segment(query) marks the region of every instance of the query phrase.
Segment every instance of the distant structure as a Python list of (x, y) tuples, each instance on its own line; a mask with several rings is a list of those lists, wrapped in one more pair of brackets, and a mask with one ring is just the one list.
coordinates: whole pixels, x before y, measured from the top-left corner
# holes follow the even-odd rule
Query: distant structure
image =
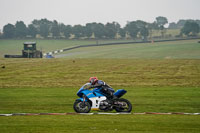
[(3, 57), (8, 58), (42, 58), (43, 56), (42, 51), (36, 49), (36, 42), (25, 42), (24, 45), (24, 49), (22, 51), (22, 55), (6, 55)]

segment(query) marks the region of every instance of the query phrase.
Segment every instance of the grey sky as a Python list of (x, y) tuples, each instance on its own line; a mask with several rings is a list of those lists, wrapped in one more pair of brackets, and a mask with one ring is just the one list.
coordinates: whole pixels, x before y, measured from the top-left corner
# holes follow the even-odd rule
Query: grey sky
[(18, 21), (22, 20), (26, 24), (30, 24), (32, 20), (37, 19), (46, 18), (50, 20), (57, 20), (58, 22), (62, 22), (67, 25), (68, 24), (72, 25), (79, 24), (83, 25), (90, 22), (99, 22), (103, 23), (115, 21), (120, 23), (123, 27), (127, 22), (127, 21), (142, 20), (149, 22), (153, 22), (157, 16), (163, 16), (167, 17), (169, 22), (176, 22), (180, 19), (200, 19), (200, 0), (0, 0), (0, 28), (2, 32), (3, 26), (9, 23), (14, 24)]

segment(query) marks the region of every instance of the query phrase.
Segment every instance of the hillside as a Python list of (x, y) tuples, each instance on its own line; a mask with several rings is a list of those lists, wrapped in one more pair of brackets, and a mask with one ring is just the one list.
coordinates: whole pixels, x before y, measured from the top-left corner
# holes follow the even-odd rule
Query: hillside
[[(128, 44), (114, 45), (105, 46), (89, 47), (84, 47), (64, 52), (65, 53), (58, 54), (54, 56), (57, 58), (62, 58), (60, 57), (69, 58), (120, 58), (125, 59), (129, 58), (134, 59), (141, 59), (139, 58), (146, 59), (199, 59), (200, 57), (200, 44), (198, 43), (198, 39), (194, 40), (174, 41), (169, 42), (149, 43)], [(85, 40), (36, 40), (37, 44), (37, 49), (42, 50), (45, 54), (45, 52), (49, 52), (66, 48), (70, 48), (76, 46), (82, 46), (87, 45), (94, 44), (98, 43), (94, 40), (89, 40), (91, 41)], [(36, 41), (34, 40), (0, 40), (0, 58), (4, 58), (4, 54), (21, 54), (21, 50), (23, 49), (23, 42), (30, 41)], [(117, 41), (111, 40), (99, 40), (98, 44), (115, 42)], [(124, 40), (119, 40), (116, 42), (124, 42)], [(129, 41), (131, 40), (127, 40), (125, 41)]]

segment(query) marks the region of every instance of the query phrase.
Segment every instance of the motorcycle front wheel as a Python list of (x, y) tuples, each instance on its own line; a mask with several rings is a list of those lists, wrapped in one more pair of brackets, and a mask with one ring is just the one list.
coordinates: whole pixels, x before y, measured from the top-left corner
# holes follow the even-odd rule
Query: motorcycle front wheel
[(74, 103), (74, 107), (73, 105), (75, 111), (78, 113), (86, 113), (90, 112), (91, 108), (91, 107), (90, 103), (85, 101), (85, 102), (78, 100), (77, 99)]
[(132, 110), (132, 105), (128, 100), (124, 99), (120, 98), (122, 99), (118, 99), (114, 101), (115, 106), (115, 110), (118, 112), (131, 112)]

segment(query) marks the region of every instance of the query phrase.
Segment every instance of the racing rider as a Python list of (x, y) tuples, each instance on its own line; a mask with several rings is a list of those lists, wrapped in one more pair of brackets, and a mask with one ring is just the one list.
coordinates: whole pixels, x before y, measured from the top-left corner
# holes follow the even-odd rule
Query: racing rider
[(90, 77), (89, 82), (91, 83), (91, 87), (89, 88), (103, 88), (102, 91), (102, 92), (106, 94), (108, 98), (113, 99), (114, 97), (113, 92), (114, 94), (114, 89), (103, 81), (102, 80), (98, 80), (98, 78), (96, 77)]

